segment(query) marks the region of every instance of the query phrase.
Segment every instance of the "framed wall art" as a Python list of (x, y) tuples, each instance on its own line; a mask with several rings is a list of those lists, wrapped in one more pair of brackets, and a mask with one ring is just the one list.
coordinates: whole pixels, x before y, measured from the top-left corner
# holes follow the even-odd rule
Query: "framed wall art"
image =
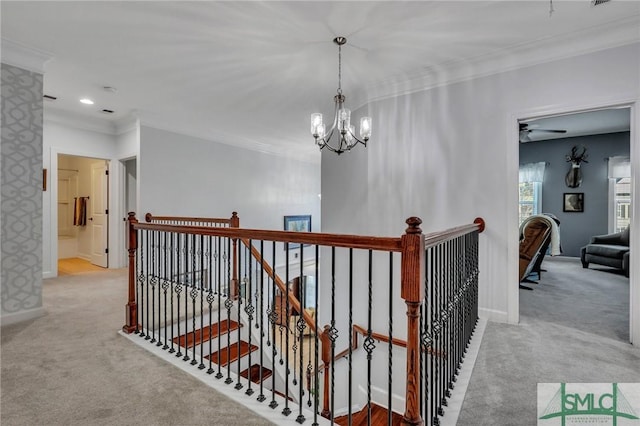
[[(284, 231), (303, 232), (311, 232), (311, 215), (296, 215), (294, 216), (284, 216)], [(299, 248), (301, 244), (295, 243), (288, 243), (288, 249), (292, 249)], [(285, 250), (287, 246), (285, 243)]]
[(563, 212), (584, 212), (584, 193), (563, 193)]

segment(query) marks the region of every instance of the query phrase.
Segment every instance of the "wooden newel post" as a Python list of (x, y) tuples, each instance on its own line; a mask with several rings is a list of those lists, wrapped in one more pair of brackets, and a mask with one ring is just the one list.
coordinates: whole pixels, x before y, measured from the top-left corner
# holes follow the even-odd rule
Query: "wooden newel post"
[[(231, 297), (235, 298), (239, 296), (238, 275), (238, 264), (237, 247), (238, 239), (234, 238), (232, 241), (232, 275), (230, 293)], [(230, 220), (229, 228), (239, 228), (239, 217), (237, 216), (237, 212), (233, 211)]]
[(321, 348), (321, 353), (323, 365), (324, 384), (323, 401), (323, 409), (320, 415), (325, 418), (330, 419), (331, 417), (329, 392), (330, 388), (330, 382), (329, 378), (330, 372), (329, 370), (331, 361), (331, 342), (329, 338), (330, 325), (325, 325), (320, 336)]
[(135, 266), (135, 257), (137, 249), (137, 230), (134, 229), (134, 225), (138, 223), (134, 212), (129, 212), (128, 215), (129, 233), (128, 250), (129, 261), (128, 268), (128, 303), (126, 304), (125, 323), (122, 330), (126, 333), (129, 334), (137, 329), (137, 306), (135, 296), (136, 281)]
[(424, 288), (425, 266), (425, 242), (420, 225), (423, 221), (415, 216), (406, 220), (408, 227), (402, 238), (401, 273), (401, 295), (407, 306), (407, 354), (405, 411), (402, 424), (409, 425), (423, 425), (423, 420), (420, 411), (420, 330), (419, 326), (420, 314), (420, 308), (425, 296)]

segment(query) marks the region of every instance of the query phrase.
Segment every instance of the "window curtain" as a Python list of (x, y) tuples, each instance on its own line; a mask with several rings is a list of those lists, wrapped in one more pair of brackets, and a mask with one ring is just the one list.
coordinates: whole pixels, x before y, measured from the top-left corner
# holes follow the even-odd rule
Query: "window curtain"
[(610, 179), (615, 178), (628, 178), (631, 176), (630, 169), (630, 158), (622, 156), (617, 156), (613, 157), (608, 157), (608, 176)]
[(545, 166), (545, 162), (539, 162), (537, 163), (529, 163), (520, 165), (519, 170), (519, 183), (528, 182), (543, 182), (544, 176)]

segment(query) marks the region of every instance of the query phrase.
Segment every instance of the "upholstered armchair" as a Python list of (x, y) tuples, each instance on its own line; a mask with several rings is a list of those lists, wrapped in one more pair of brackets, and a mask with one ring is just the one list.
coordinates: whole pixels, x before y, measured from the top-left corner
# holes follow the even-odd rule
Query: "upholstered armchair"
[(623, 270), (625, 276), (629, 277), (630, 261), (629, 243), (630, 231), (629, 225), (624, 231), (611, 234), (595, 236), (592, 237), (589, 244), (581, 249), (581, 260), (583, 268), (588, 268), (590, 263), (608, 266)]

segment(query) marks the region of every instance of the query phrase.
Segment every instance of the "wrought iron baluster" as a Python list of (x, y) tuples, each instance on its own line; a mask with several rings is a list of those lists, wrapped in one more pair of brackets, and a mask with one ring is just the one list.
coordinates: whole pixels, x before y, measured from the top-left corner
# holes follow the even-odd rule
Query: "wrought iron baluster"
[(314, 419), (313, 426), (318, 426), (319, 398), (319, 377), (318, 379), (319, 372), (318, 368), (319, 358), (319, 350), (318, 321), (319, 312), (318, 309), (319, 287), (319, 247), (317, 244), (315, 247), (315, 302), (314, 306), (315, 310), (314, 321), (315, 328), (314, 335), (315, 350), (314, 351), (314, 383), (313, 387), (314, 391)]
[[(218, 255), (217, 272), (217, 312), (217, 353), (221, 355), (221, 344), (222, 338), (221, 331), (221, 327), (222, 317), (221, 319), (223, 290), (222, 284), (223, 278), (223, 262), (226, 262), (227, 257), (226, 254), (226, 246), (221, 238), (218, 236), (218, 244), (217, 251)], [(220, 379), (224, 376), (221, 371), (221, 365), (219, 361), (217, 363), (217, 368), (216, 379)], [(211, 359), (213, 352), (212, 348), (210, 358)]]
[(167, 323), (167, 295), (170, 288), (170, 282), (168, 274), (168, 258), (167, 251), (168, 245), (167, 241), (169, 234), (165, 232), (163, 233), (164, 237), (163, 252), (164, 267), (163, 272), (163, 282), (162, 286), (164, 297), (164, 334), (165, 338), (164, 341), (163, 350), (167, 350), (169, 348), (168, 343), (168, 337), (169, 329), (173, 330), (173, 323)]
[[(150, 265), (150, 256), (147, 257), (149, 258), (145, 259), (147, 268), (147, 273), (145, 277), (146, 285), (146, 333), (145, 340), (150, 340), (151, 338), (150, 333), (152, 333), (149, 318), (149, 288), (150, 282), (149, 284), (150, 277), (153, 273), (152, 269), (152, 265)], [(146, 248), (148, 253), (150, 253), (149, 240), (150, 240), (149, 235), (149, 231), (147, 231), (145, 237), (146, 235), (145, 242)]]
[(259, 306), (258, 310), (259, 314), (260, 340), (260, 353), (259, 386), (259, 394), (257, 399), (260, 403), (266, 400), (266, 396), (264, 394), (263, 376), (264, 356), (264, 337), (265, 333), (264, 328), (264, 318), (263, 313), (265, 308), (264, 303), (264, 240), (260, 240), (260, 258), (261, 262), (260, 267), (258, 270), (260, 274), (259, 285)]
[[(367, 334), (363, 346), (367, 353), (367, 425), (371, 426), (372, 416), (372, 408), (371, 404), (372, 398), (371, 382), (372, 370), (372, 354), (375, 347), (375, 343), (372, 337), (372, 313), (373, 291), (373, 272), (372, 268), (373, 260), (373, 254), (372, 250), (368, 250), (368, 292), (367, 315)], [(349, 333), (352, 337), (353, 332)]]
[[(300, 310), (296, 326), (297, 328), (297, 338), (300, 343), (300, 350), (298, 376), (299, 378), (299, 392), (298, 405), (299, 409), (296, 421), (301, 424), (306, 420), (302, 412), (304, 388), (303, 387), (303, 365), (304, 343), (304, 336), (305, 324), (304, 315), (306, 304), (306, 283), (303, 272), (304, 262), (304, 244), (301, 243), (299, 249), (299, 276), (298, 297), (300, 305)], [(295, 355), (294, 357), (294, 364), (295, 362)]]
[(156, 231), (156, 242), (154, 250), (157, 254), (156, 271), (157, 271), (156, 276), (157, 284), (158, 316), (157, 341), (156, 346), (162, 346), (161, 335), (161, 298), (162, 282), (161, 278), (162, 272), (162, 265), (163, 265), (161, 253), (161, 238), (162, 234), (158, 231)]
[(182, 275), (181, 264), (181, 234), (177, 232), (176, 237), (176, 268), (175, 279), (176, 281), (174, 290), (176, 294), (177, 316), (176, 320), (177, 328), (177, 340), (178, 338), (176, 357), (182, 357), (183, 355), (181, 351), (182, 346), (182, 342), (180, 330), (180, 312), (181, 306), (180, 301), (180, 297), (182, 290), (182, 286), (181, 279)]
[[(248, 382), (248, 387), (244, 394), (250, 395), (254, 394), (252, 376), (252, 347), (253, 343), (252, 341), (253, 335), (255, 306), (253, 304), (253, 297), (254, 283), (257, 287), (257, 283), (254, 279), (254, 260), (252, 256), (251, 249), (253, 246), (253, 241), (249, 239), (249, 245), (245, 249), (246, 264), (248, 262), (248, 281), (245, 285), (246, 289), (246, 293), (245, 312), (248, 317), (249, 352), (248, 361), (248, 372), (247, 376)], [(259, 375), (261, 375), (262, 366), (260, 364), (259, 369)], [(262, 346), (258, 349), (262, 352)], [(256, 320), (255, 326), (258, 325)]]
[(329, 338), (331, 342), (331, 383), (330, 398), (331, 408), (330, 419), (332, 424), (334, 423), (335, 409), (335, 341), (338, 336), (337, 330), (335, 327), (335, 318), (336, 274), (335, 262), (336, 262), (335, 249), (332, 245), (331, 252), (332, 250), (331, 259), (331, 319), (329, 333)]
[(392, 390), (393, 374), (393, 299), (394, 291), (393, 278), (393, 252), (389, 252), (389, 311), (388, 328), (389, 332), (388, 353), (388, 391), (387, 389), (388, 397), (388, 413), (387, 424), (392, 425), (392, 398), (393, 394)]
[(208, 289), (207, 300), (209, 313), (208, 330), (208, 365), (207, 374), (213, 374), (214, 372), (212, 365), (213, 341), (212, 343), (213, 335), (213, 304), (215, 300), (215, 287), (216, 289), (214, 270), (215, 272), (215, 263), (216, 259), (214, 251), (215, 247), (214, 241), (219, 240), (220, 237), (216, 237), (210, 236), (208, 239)]
[[(230, 360), (231, 348), (231, 311), (233, 307), (232, 292), (232, 266), (231, 264), (234, 257), (231, 246), (231, 239), (228, 239), (228, 253), (230, 254), (227, 261), (227, 287), (225, 305), (227, 312), (227, 343), (226, 350), (227, 360)], [(233, 380), (230, 375), (231, 373), (231, 363), (227, 361), (227, 377), (225, 380), (225, 384), (231, 384)], [(220, 364), (220, 359), (218, 361)]]
[(348, 414), (347, 412), (348, 420), (348, 424), (352, 424), (352, 408), (353, 404), (352, 395), (353, 369), (352, 361), (353, 357), (352, 350), (353, 346), (353, 248), (349, 248), (349, 257), (348, 280), (348, 356)]
[[(240, 368), (241, 366), (240, 358), (242, 354), (241, 326), (242, 322), (241, 317), (241, 305), (246, 303), (246, 297), (247, 261), (245, 257), (244, 262), (244, 274), (242, 279), (240, 279), (236, 285), (237, 291), (236, 297), (238, 302), (237, 309), (237, 321), (238, 325), (237, 332), (237, 352), (238, 356), (237, 363), (237, 382), (234, 389), (239, 390), (244, 386), (241, 382)], [(238, 264), (238, 274), (243, 270), (242, 244), (237, 244), (237, 252), (236, 261)], [(250, 344), (249, 346), (249, 355), (251, 351)], [(249, 335), (251, 334), (251, 330), (249, 330)], [(244, 288), (244, 294), (242, 293)]]
[[(200, 235), (199, 247), (198, 250), (199, 258), (200, 280), (199, 286), (200, 294), (200, 342), (200, 362), (198, 369), (205, 369), (204, 360), (204, 321), (204, 303), (205, 299), (204, 292), (206, 275), (207, 269), (205, 268), (204, 257), (205, 253), (204, 244), (204, 235)], [(194, 362), (195, 360), (195, 354), (194, 356)], [(195, 343), (194, 348), (195, 350)]]
[(192, 358), (190, 364), (195, 365), (197, 364), (196, 347), (197, 338), (196, 319), (196, 300), (198, 297), (198, 279), (197, 275), (198, 271), (197, 262), (197, 257), (196, 236), (194, 233), (191, 237), (191, 244), (190, 257), (192, 267), (191, 274), (191, 286), (190, 295), (192, 303)]
[(183, 357), (183, 361), (188, 361), (190, 360), (187, 342), (188, 337), (189, 333), (189, 327), (188, 300), (190, 296), (189, 286), (190, 268), (191, 263), (189, 257), (189, 238), (188, 234), (184, 234), (184, 245), (182, 248), (184, 259), (183, 264), (184, 268), (184, 272), (182, 275), (183, 279), (184, 291), (184, 301), (185, 319), (184, 348), (185, 352)]
[[(285, 342), (284, 349), (280, 350), (285, 352), (285, 380), (284, 378), (285, 386), (285, 405), (282, 411), (283, 415), (288, 416), (291, 412), (289, 405), (289, 376), (290, 372), (289, 353), (289, 344), (290, 326), (289, 328), (290, 309), (289, 296), (290, 298), (289, 253), (289, 243), (285, 242), (285, 278), (286, 286), (285, 303), (286, 307), (284, 320), (285, 324)], [(282, 336), (282, 330), (281, 332), (281, 338)], [(282, 354), (281, 356), (281, 362), (282, 360)], [(280, 342), (282, 343), (282, 338)]]
[(144, 255), (145, 253), (146, 235), (148, 231), (140, 229), (139, 234), (140, 239), (138, 243), (140, 257), (139, 260), (140, 269), (138, 278), (140, 290), (140, 295), (141, 299), (139, 305), (141, 312), (139, 312), (141, 325), (139, 337), (147, 338), (145, 333), (147, 324), (145, 320), (147, 309), (145, 309), (145, 285), (146, 283), (145, 266), (148, 266), (146, 258)]
[(271, 310), (270, 319), (272, 331), (271, 334), (272, 346), (272, 365), (274, 370), (271, 377), (272, 381), (271, 388), (271, 401), (269, 405), (270, 408), (274, 409), (278, 406), (278, 402), (275, 399), (276, 384), (275, 379), (276, 373), (275, 375), (276, 349), (276, 323), (278, 315), (276, 308), (276, 274), (275, 270), (276, 260), (276, 244), (275, 240), (272, 244), (272, 265), (275, 265), (272, 269), (271, 283), (272, 295)]

